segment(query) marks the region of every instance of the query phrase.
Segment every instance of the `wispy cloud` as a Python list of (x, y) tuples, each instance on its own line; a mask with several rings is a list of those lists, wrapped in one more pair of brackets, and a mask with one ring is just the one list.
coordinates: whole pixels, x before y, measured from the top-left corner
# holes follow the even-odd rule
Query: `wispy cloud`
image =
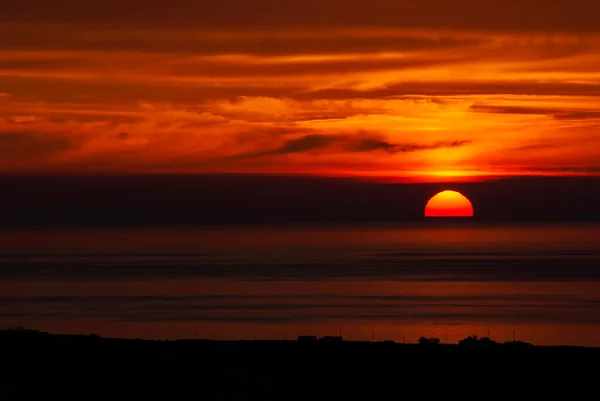
[[(591, 0), (560, 0), (546, 6), (541, 13), (537, 2), (501, 2), (427, 0), (417, 3), (382, 0), (325, 0), (316, 5), (297, 0), (231, 0), (226, 2), (179, 0), (167, 5), (155, 0), (108, 0), (96, 5), (67, 0), (48, 8), (42, 0), (34, 0), (25, 5), (18, 2), (0, 5), (0, 134), (6, 133), (3, 153), (10, 147), (22, 156), (18, 169), (7, 157), (0, 161), (0, 172), (96, 172), (281, 173), (398, 175), (410, 171), (509, 171), (527, 164), (551, 168), (571, 164), (593, 167), (599, 146), (600, 32), (595, 16), (599, 4)], [(561, 148), (541, 147), (535, 144), (562, 137), (571, 140)], [(24, 124), (35, 139), (8, 139)], [(57, 151), (65, 141), (78, 144)]]
[(389, 153), (405, 153), (432, 150), (443, 148), (455, 148), (465, 146), (471, 144), (473, 140), (463, 140), (443, 142), (438, 142), (431, 144), (418, 144), (414, 143), (410, 144), (404, 144), (392, 143), (376, 139), (365, 139), (360, 141), (355, 150), (360, 151), (373, 151), (382, 150)]
[(378, 136), (369, 136), (359, 132), (354, 135), (308, 135), (298, 138), (289, 140), (283, 143), (280, 147), (270, 150), (244, 154), (232, 156), (233, 159), (247, 159), (268, 156), (275, 156), (299, 153), (311, 152), (317, 150), (325, 150), (338, 153), (369, 152), (383, 151), (390, 154), (419, 152), (445, 148), (457, 148), (471, 144), (473, 140), (441, 141), (427, 144), (409, 143), (402, 144), (389, 142), (382, 139)]
[(308, 135), (297, 139), (293, 139), (286, 142), (281, 146), (275, 149), (271, 150), (234, 156), (233, 158), (242, 159), (254, 158), (266, 156), (286, 155), (287, 154), (305, 152), (323, 148), (339, 140), (339, 138), (330, 136), (320, 135)]
[(561, 120), (577, 120), (600, 119), (600, 110), (589, 110), (571, 107), (555, 108), (548, 108), (529, 106), (505, 106), (483, 105), (474, 105), (469, 108), (475, 112), (485, 113), (527, 115), (546, 115)]

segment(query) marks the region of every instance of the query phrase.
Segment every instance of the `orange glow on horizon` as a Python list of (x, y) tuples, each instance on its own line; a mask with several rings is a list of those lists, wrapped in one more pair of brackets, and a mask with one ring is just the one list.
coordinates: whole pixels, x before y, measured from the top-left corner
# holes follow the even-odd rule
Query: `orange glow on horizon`
[(474, 213), (472, 204), (465, 196), (455, 191), (447, 190), (439, 193), (429, 200), (425, 208), (425, 217), (473, 217)]

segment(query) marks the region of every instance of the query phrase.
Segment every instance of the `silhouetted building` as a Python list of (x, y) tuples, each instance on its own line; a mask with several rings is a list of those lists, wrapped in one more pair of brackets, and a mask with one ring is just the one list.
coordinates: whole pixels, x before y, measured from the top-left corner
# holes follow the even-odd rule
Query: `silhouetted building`
[(310, 342), (315, 341), (317, 340), (317, 336), (298, 336), (297, 342)]

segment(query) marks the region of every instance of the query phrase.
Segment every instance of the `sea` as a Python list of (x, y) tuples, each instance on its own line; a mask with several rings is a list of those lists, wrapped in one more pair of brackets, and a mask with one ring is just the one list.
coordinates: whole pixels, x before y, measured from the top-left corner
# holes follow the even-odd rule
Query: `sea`
[(488, 337), (497, 342), (523, 341), (541, 345), (600, 346), (600, 224), (556, 223), (509, 224), (453, 221), (409, 224), (291, 225), (93, 229), (44, 229), (0, 230), (0, 328), (22, 327), (60, 334), (95, 334), (106, 337), (169, 339), (262, 340), (267, 339), (295, 340), (299, 336), (339, 336), (352, 341), (389, 341), (415, 343), (421, 337), (436, 337), (443, 343), (455, 343), (469, 336)]

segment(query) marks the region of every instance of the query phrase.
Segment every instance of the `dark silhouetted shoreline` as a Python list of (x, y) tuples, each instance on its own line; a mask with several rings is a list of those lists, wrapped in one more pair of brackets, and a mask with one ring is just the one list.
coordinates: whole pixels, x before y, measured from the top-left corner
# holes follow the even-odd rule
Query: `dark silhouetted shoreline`
[(231, 341), (191, 340), (163, 341), (103, 338), (93, 335), (54, 335), (31, 330), (6, 330), (0, 332), (0, 350), (2, 361), (0, 380), (0, 400), (25, 399), (87, 399), (142, 400), (153, 399), (176, 400), (309, 400), (332, 399), (402, 399), (417, 391), (428, 395), (445, 393), (449, 396), (459, 391), (463, 394), (505, 396), (552, 394), (565, 390), (572, 397), (594, 385), (600, 348), (536, 346), (520, 342), (499, 344), (487, 339), (468, 338), (457, 344), (441, 344), (435, 339), (420, 339), (420, 344), (345, 341), (337, 337), (315, 339), (309, 336), (287, 341)]

